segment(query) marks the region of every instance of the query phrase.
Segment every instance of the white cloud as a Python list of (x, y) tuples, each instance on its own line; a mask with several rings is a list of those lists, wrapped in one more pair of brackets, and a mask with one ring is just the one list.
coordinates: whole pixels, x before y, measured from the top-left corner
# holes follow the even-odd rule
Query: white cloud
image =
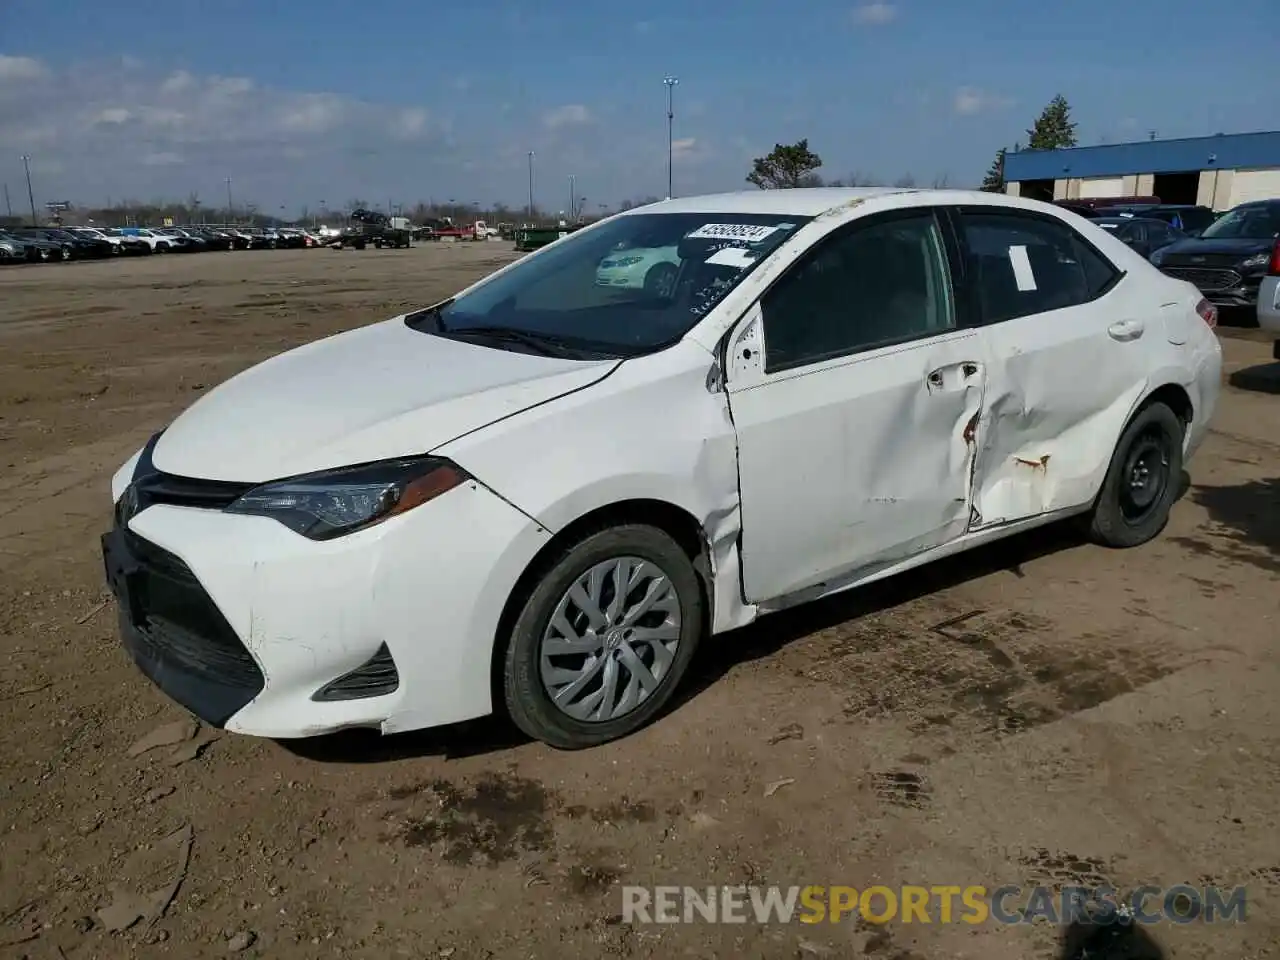
[(142, 163), (147, 166), (167, 166), (180, 164), (184, 162), (184, 158), (179, 154), (172, 152), (159, 152), (145, 155), (142, 159)]
[(32, 58), (19, 56), (9, 56), (0, 54), (0, 84), (17, 83), (43, 79), (48, 75), (48, 71), (44, 64), (38, 60)]
[(581, 125), (589, 123), (592, 119), (591, 114), (587, 107), (581, 104), (568, 104), (556, 108), (548, 112), (544, 117), (544, 124), (551, 129), (556, 129), (564, 127)]
[(875, 0), (875, 2), (865, 3), (856, 7), (853, 12), (853, 19), (855, 23), (863, 25), (883, 25), (895, 20), (899, 11), (894, 4), (880, 0)]
[(177, 95), (189, 91), (196, 83), (195, 79), (188, 71), (180, 70), (169, 75), (160, 85), (160, 93), (167, 95)]
[(134, 116), (128, 109), (120, 107), (112, 107), (101, 110), (93, 120), (94, 124), (115, 125), (122, 125), (128, 123)]
[(331, 94), (303, 94), (281, 106), (278, 116), (280, 125), (283, 131), (306, 134), (322, 134), (329, 133), (343, 123), (348, 103), (339, 97)]
[(962, 115), (970, 116), (989, 111), (1001, 109), (1011, 105), (1012, 101), (1008, 98), (990, 93), (974, 87), (963, 87), (956, 90), (953, 100), (953, 108), (955, 113)]
[(404, 140), (417, 140), (427, 133), (430, 116), (429, 112), (423, 108), (405, 108), (392, 120), (390, 133), (398, 138)]

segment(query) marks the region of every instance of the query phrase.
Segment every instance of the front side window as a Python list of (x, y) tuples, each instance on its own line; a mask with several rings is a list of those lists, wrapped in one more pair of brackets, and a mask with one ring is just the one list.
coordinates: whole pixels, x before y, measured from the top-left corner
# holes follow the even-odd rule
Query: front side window
[(936, 219), (930, 210), (866, 223), (855, 223), (822, 241), (808, 253), (763, 297), (762, 308), (767, 372), (788, 369), (952, 329), (955, 316), (944, 245)]
[(1086, 303), (1105, 292), (1120, 275), (1113, 265), (1090, 247), (1066, 223), (1042, 217), (1000, 213), (966, 212), (961, 216), (971, 269), (985, 322), (1000, 322)]
[(565, 355), (633, 356), (657, 350), (680, 339), (811, 217), (732, 213), (651, 213), (623, 215), (557, 241), (553, 246), (457, 298), (408, 318), (409, 326), (424, 332), (504, 348)]

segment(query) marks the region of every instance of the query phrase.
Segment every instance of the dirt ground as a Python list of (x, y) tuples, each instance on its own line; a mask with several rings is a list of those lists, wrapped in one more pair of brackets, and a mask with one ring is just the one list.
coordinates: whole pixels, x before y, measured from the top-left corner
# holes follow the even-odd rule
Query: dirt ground
[[(1158, 924), (1142, 957), (1280, 957), (1280, 625), (1280, 398), (1257, 388), (1271, 351), (1255, 339), (1224, 339), (1231, 385), (1167, 532), (1144, 549), (1112, 553), (1051, 530), (971, 554), (868, 590), (771, 618), (707, 645), (683, 703), (640, 736), (588, 752), (560, 753), (522, 741), (496, 720), (405, 737), (343, 736), (286, 745), (176, 726), (186, 715), (145, 682), (120, 649), (104, 587), (97, 536), (109, 525), (109, 474), (155, 430), (214, 383), (279, 350), (438, 299), (515, 255), (497, 243), (361, 252), (300, 251), (212, 254), (0, 270), (0, 958), (259, 956), (277, 958), (739, 957), (1016, 958), (1065, 956), (1055, 928), (1037, 925), (623, 925), (621, 884), (1096, 884), (1248, 884), (1247, 922), (1238, 925)], [(115, 933), (106, 928), (168, 903), (162, 917)], [(133, 748), (152, 733), (166, 743), (145, 753)]]

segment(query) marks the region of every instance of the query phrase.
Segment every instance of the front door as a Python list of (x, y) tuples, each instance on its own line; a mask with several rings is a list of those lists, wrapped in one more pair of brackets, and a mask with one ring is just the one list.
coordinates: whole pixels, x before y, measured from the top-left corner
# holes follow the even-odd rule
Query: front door
[(913, 209), (854, 220), (818, 242), (769, 289), (734, 332), (727, 354), (730, 409), (738, 437), (744, 586), (747, 600), (758, 603), (876, 569), (963, 535), (969, 522), (972, 460), (986, 377), (977, 331), (960, 327), (943, 233), (932, 209)]

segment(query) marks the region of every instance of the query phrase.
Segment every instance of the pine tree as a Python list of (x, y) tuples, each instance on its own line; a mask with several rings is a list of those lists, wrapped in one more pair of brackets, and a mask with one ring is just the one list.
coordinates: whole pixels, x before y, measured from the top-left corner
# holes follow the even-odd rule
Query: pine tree
[(1036, 121), (1033, 128), (1027, 131), (1029, 137), (1028, 150), (1049, 150), (1073, 147), (1077, 145), (1076, 125), (1070, 118), (1070, 107), (1065, 97), (1059, 94), (1050, 101)]
[(1004, 175), (1006, 148), (1002, 147), (998, 151), (982, 182), (980, 189), (985, 192), (1000, 193), (1005, 192), (1005, 180)]
[(820, 186), (821, 182), (816, 173), (822, 165), (821, 157), (809, 150), (807, 137), (791, 145), (775, 144), (775, 148), (767, 155), (753, 160), (753, 168), (745, 180), (762, 189), (793, 188), (807, 186)]

